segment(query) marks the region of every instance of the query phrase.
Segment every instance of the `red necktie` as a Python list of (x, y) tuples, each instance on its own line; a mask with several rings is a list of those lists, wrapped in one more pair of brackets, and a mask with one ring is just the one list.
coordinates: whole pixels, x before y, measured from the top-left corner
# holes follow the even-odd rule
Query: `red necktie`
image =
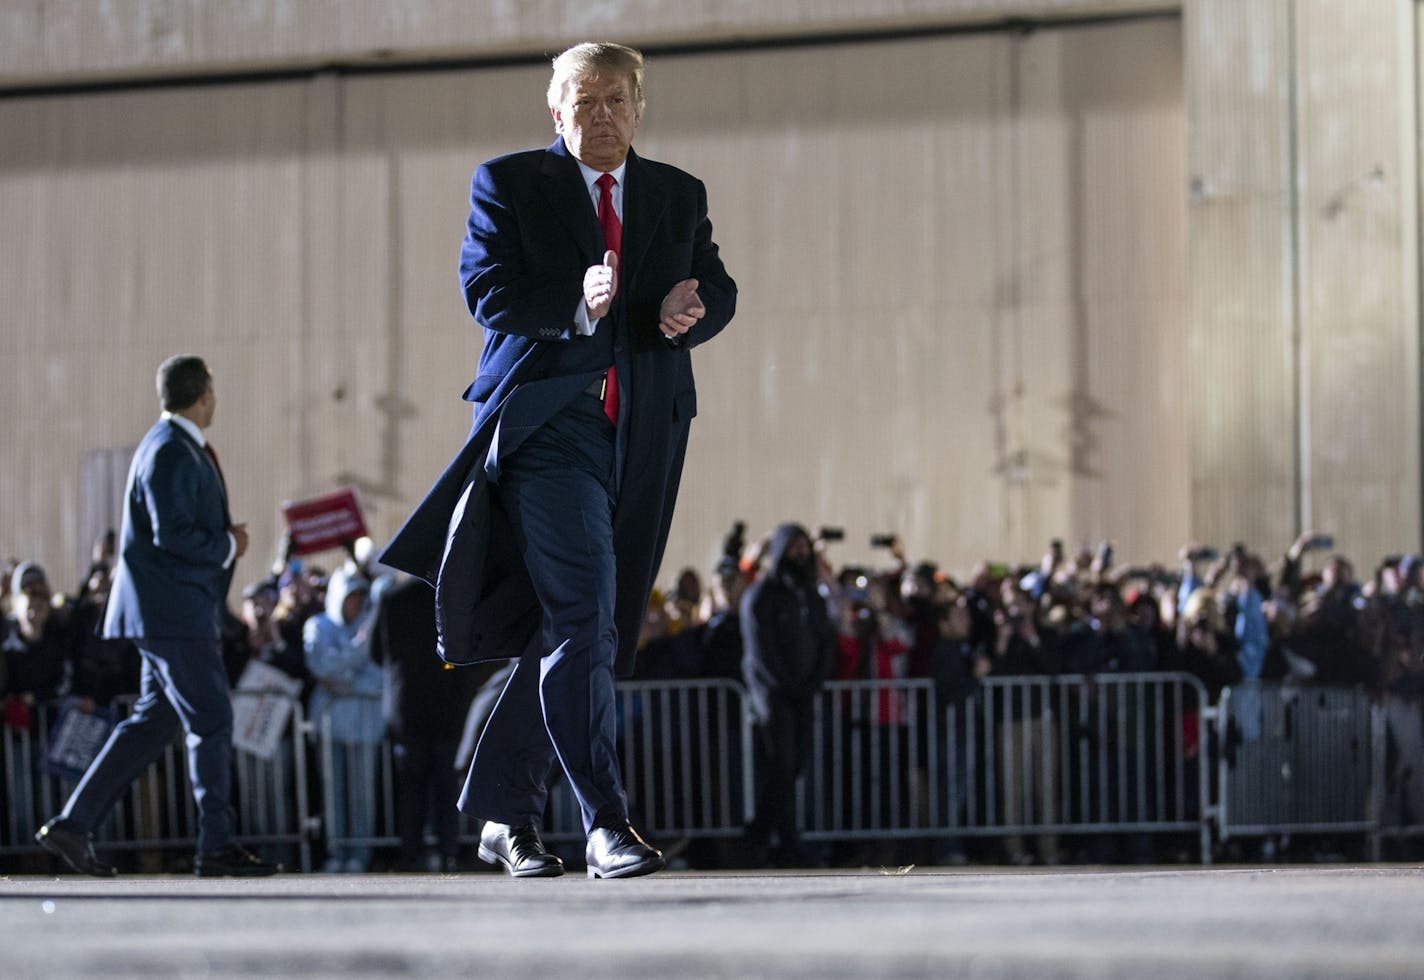
[[(622, 226), (612, 199), (612, 188), (616, 181), (611, 173), (604, 173), (595, 182), (600, 192), (598, 208), (598, 215), (604, 238), (606, 249), (613, 252), (619, 259), (618, 275), (620, 288), (623, 271), (621, 264)], [(612, 423), (617, 424), (619, 404), (618, 382), (616, 368), (611, 364), (605, 376), (604, 411)]]

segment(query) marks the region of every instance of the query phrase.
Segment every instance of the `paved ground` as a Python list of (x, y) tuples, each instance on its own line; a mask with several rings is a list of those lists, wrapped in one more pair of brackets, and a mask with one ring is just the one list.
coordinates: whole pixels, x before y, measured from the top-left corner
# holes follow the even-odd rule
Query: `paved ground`
[(491, 874), (323, 877), (290, 875), (254, 882), (166, 877), (0, 879), (0, 973), (5, 977), (270, 976), (659, 977), (1202, 977), (1424, 977), (1424, 868), (1368, 866), (1319, 868), (1007, 872), (911, 870), (905, 873), (671, 873), (621, 882), (574, 878), (515, 881)]

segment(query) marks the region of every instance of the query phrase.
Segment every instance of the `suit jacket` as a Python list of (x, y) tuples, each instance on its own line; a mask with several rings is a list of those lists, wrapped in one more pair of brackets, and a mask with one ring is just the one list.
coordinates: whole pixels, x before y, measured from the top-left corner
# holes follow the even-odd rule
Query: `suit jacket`
[(222, 480), (203, 448), (175, 422), (162, 418), (147, 432), (134, 454), (127, 479), (118, 562), (103, 626), (103, 636), (173, 640), (217, 640), (221, 613), (230, 583), (231, 570), (223, 567), (232, 546), (227, 532), (231, 522)]
[[(602, 262), (603, 239), (580, 169), (560, 138), (550, 147), (495, 159), (478, 167), (472, 183), (471, 211), (460, 265), (468, 306), (485, 333), (478, 374), (463, 396), (476, 404), (474, 426), (468, 441), (380, 558), (435, 585), (441, 656), (452, 664), (520, 656), (539, 625), (540, 611), (505, 517), (488, 489), (486, 474), (599, 374), (558, 375), (552, 370), (557, 345), (580, 342), (572, 327), (587, 267)], [(630, 672), (640, 625), (670, 528), (690, 423), (697, 410), (690, 350), (720, 332), (735, 312), (736, 287), (720, 260), (707, 216), (705, 187), (689, 173), (630, 154), (624, 177), (623, 241), (619, 295), (611, 316), (618, 318), (616, 358), (625, 393), (623, 477), (613, 521), (617, 576), (615, 620), (619, 635), (618, 671)], [(707, 315), (675, 344), (658, 331), (660, 304), (674, 283), (696, 277)]]

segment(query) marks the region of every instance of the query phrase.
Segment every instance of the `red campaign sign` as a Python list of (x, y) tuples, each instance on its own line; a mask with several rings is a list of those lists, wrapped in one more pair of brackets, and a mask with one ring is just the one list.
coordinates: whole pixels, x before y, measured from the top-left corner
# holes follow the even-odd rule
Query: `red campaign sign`
[(293, 555), (304, 555), (338, 547), (368, 535), (355, 490), (350, 487), (328, 494), (299, 501), (284, 501), (282, 511), (290, 532)]

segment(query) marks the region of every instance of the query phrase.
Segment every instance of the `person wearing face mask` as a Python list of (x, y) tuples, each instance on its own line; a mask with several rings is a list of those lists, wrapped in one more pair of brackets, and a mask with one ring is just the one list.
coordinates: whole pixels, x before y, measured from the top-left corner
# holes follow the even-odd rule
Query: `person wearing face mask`
[(802, 526), (788, 522), (775, 529), (767, 555), (767, 572), (742, 595), (740, 616), (743, 642), (743, 677), (748, 689), (748, 702), (755, 728), (756, 816), (748, 831), (748, 842), (759, 851), (768, 845), (773, 831), (778, 839), (769, 856), (771, 864), (794, 866), (806, 863), (796, 819), (796, 787), (811, 755), (814, 700), (834, 667), (836, 653), (835, 632), (825, 600), (818, 589), (818, 561), (811, 538)]

